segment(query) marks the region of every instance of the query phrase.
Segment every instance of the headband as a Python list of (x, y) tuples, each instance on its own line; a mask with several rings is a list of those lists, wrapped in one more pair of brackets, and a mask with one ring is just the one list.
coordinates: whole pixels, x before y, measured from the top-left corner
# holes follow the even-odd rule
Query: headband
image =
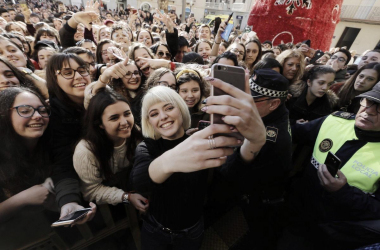
[(282, 91), (274, 90), (262, 87), (256, 84), (251, 77), (250, 82), (250, 88), (251, 90), (264, 96), (281, 98), (283, 97), (287, 97), (288, 91)]
[(188, 69), (184, 69), (177, 73), (176, 77), (177, 81), (183, 74), (190, 73), (192, 73), (198, 76), (202, 79), (202, 78), (198, 72), (194, 70)]

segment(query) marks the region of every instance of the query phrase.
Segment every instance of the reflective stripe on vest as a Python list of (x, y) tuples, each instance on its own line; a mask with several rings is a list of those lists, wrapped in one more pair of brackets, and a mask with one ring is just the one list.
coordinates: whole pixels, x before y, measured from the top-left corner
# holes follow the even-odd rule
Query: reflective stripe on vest
[[(346, 163), (341, 169), (341, 170), (346, 177), (349, 185), (356, 187), (366, 193), (373, 193), (377, 190), (380, 178), (380, 143), (373, 143), (369, 142), (357, 151)], [(355, 120), (347, 120), (329, 115), (323, 123), (316, 140), (311, 161), (314, 167), (318, 168), (320, 164), (324, 164), (328, 151), (330, 151), (335, 154), (343, 145), (347, 140), (357, 140), (354, 128)], [(321, 151), (319, 145), (326, 139), (330, 139), (332, 142), (332, 148), (324, 152)]]

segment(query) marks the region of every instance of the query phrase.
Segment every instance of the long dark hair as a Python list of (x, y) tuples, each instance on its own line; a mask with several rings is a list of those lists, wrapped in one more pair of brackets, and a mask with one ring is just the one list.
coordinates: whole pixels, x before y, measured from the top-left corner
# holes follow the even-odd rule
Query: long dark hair
[(369, 63), (365, 65), (356, 72), (351, 78), (346, 81), (337, 95), (340, 98), (339, 103), (339, 107), (343, 107), (349, 104), (352, 99), (356, 96), (354, 86), (356, 79), (361, 72), (366, 69), (372, 69), (376, 71), (378, 75), (377, 78), (376, 83), (379, 82), (380, 78), (380, 63), (372, 62), (374, 63)]
[[(121, 101), (126, 103), (131, 107), (126, 98), (112, 91), (101, 89), (91, 100), (84, 118), (84, 122), (83, 129), (85, 127), (83, 139), (88, 142), (91, 151), (95, 156), (99, 164), (99, 169), (100, 177), (103, 177), (107, 180), (112, 180), (114, 175), (112, 172), (110, 164), (113, 156), (114, 148), (113, 142), (108, 137), (104, 129), (100, 128), (103, 113), (106, 108), (111, 105)], [(142, 140), (142, 136), (138, 127), (134, 123), (131, 132), (131, 136), (127, 141), (127, 158), (131, 164), (133, 162), (134, 153), (138, 143)]]
[(244, 47), (248, 45), (250, 43), (256, 43), (259, 49), (258, 54), (254, 62), (253, 62), (251, 70), (252, 70), (253, 66), (259, 61), (261, 60), (262, 54), (262, 46), (260, 40), (256, 38), (253, 38), (251, 39), (246, 42)]
[(50, 171), (48, 162), (47, 137), (45, 134), (39, 139), (37, 145), (32, 152), (26, 147), (22, 137), (16, 133), (12, 124), (10, 112), (16, 98), (20, 94), (24, 92), (30, 93), (38, 97), (43, 105), (48, 106), (42, 97), (36, 92), (30, 89), (21, 87), (12, 87), (0, 92), (0, 140), (3, 144), (0, 148), (0, 186), (4, 189), (11, 195), (16, 194), (34, 185), (42, 183), (49, 175)]
[(40, 95), (42, 95), (39, 89), (35, 86), (33, 82), (27, 78), (26, 77), (19, 69), (12, 65), (9, 61), (4, 58), (1, 58), (0, 56), (0, 62), (4, 63), (13, 73), (20, 83), (20, 86), (23, 87), (29, 88), (36, 92)]
[(57, 70), (61, 70), (65, 63), (69, 64), (70, 59), (73, 59), (79, 65), (83, 67), (87, 67), (84, 61), (80, 57), (75, 54), (67, 53), (69, 54), (62, 53), (58, 53), (50, 57), (48, 65), (46, 67), (46, 81), (50, 99), (55, 97), (61, 102), (67, 106), (75, 110), (79, 110), (84, 111), (84, 105), (79, 105), (72, 101), (64, 91), (60, 87), (58, 83), (57, 75), (56, 74)]

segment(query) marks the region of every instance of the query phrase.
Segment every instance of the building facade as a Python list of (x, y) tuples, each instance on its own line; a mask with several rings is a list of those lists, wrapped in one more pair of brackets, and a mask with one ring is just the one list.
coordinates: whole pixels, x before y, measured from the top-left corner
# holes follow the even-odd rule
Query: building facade
[(339, 47), (346, 46), (350, 50), (355, 50), (359, 53), (363, 53), (366, 49), (373, 49), (380, 41), (380, 0), (344, 0), (341, 12), (340, 21), (336, 27), (332, 41), (331, 47)]
[(232, 11), (233, 13), (234, 26), (239, 26), (242, 31), (246, 26), (247, 28), (247, 23), (250, 11), (255, 0), (206, 0), (205, 5), (205, 16), (210, 15), (230, 15)]

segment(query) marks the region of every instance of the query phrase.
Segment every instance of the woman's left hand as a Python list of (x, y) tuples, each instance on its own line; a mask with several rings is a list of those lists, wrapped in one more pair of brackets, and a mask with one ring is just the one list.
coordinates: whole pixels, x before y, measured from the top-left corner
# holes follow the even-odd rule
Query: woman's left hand
[(146, 212), (149, 206), (149, 200), (144, 197), (141, 195), (137, 193), (129, 194), (129, 200), (136, 209), (142, 212)]

